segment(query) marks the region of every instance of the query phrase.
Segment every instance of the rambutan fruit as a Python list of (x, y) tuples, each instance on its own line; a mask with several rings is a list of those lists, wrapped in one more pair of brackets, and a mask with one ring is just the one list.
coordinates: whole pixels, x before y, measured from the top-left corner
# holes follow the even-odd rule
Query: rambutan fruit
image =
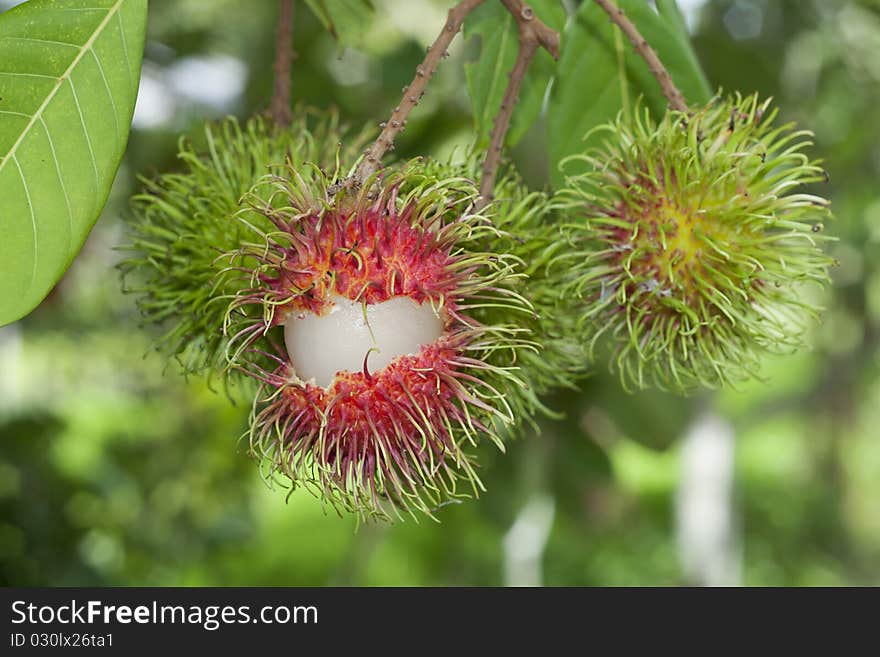
[(471, 450), (484, 437), (502, 448), (505, 428), (515, 426), (538, 407), (537, 394), (553, 378), (564, 383), (569, 376), (561, 362), (552, 374), (534, 378), (523, 364), (526, 354), (543, 353), (533, 327), (541, 313), (531, 301), (518, 238), (498, 226), (525, 226), (541, 217), (526, 197), (476, 213), (477, 187), (461, 170), (419, 159), (379, 174), (354, 193), (336, 189), (318, 177), (307, 182), (296, 168), (265, 182), (276, 187), (270, 198), (252, 198), (253, 209), (273, 223), (272, 231), (257, 231), (258, 242), (244, 244), (234, 259), (249, 283), (228, 308), (229, 361), (260, 381), (249, 434), (252, 450), (267, 467), (269, 476), (280, 474), (294, 486), (303, 485), (336, 508), (381, 517), (419, 510), (430, 515), (447, 500), (478, 493), (482, 489)]
[(282, 169), (287, 161), (307, 176), (312, 175), (305, 162), (325, 168), (332, 177), (344, 162), (352, 162), (364, 141), (364, 135), (348, 135), (335, 114), (297, 108), (292, 125), (282, 128), (258, 116), (240, 124), (234, 117), (206, 125), (200, 145), (181, 139), (179, 151), (180, 170), (151, 179), (143, 179), (144, 190), (133, 197), (129, 244), (122, 248), (129, 253), (120, 265), (128, 292), (134, 293), (145, 324), (154, 325), (164, 332), (157, 342), (160, 349), (178, 360), (186, 373), (226, 372), (224, 322), (228, 297), (238, 291), (222, 256), (238, 247), (251, 233), (244, 220), (267, 230), (270, 226), (259, 213), (242, 211), (241, 200), (246, 193), (265, 194), (269, 188), (253, 188), (259, 179), (275, 168)]
[(756, 375), (762, 355), (801, 346), (806, 320), (818, 313), (803, 292), (803, 283), (825, 284), (830, 258), (821, 250), (823, 220), (830, 216), (828, 201), (803, 189), (805, 185), (824, 182), (826, 173), (802, 152), (810, 144), (808, 131), (796, 131), (792, 125), (774, 126), (777, 111), (755, 96), (719, 99), (692, 114), (669, 111), (658, 124), (641, 111), (631, 120), (621, 117), (603, 129), (607, 135), (602, 146), (564, 162), (562, 170), (572, 172), (557, 202), (565, 217), (564, 228), (570, 247), (560, 258), (571, 271), (567, 288), (574, 307), (580, 298), (581, 337), (591, 351), (602, 341), (611, 346), (613, 366), (627, 387), (655, 386), (680, 391), (717, 386)]
[(306, 487), (337, 509), (384, 517), (418, 509), (430, 514), (449, 500), (481, 491), (473, 447), (485, 439), (499, 445), (543, 407), (539, 395), (554, 385), (572, 385), (584, 362), (568, 316), (559, 316), (561, 283), (553, 258), (564, 243), (549, 219), (547, 196), (528, 192), (511, 174), (498, 182), (495, 202), (477, 213), (477, 159), (454, 166), (422, 159), (384, 170), (359, 187), (346, 178), (363, 143), (359, 137), (345, 137), (335, 118), (299, 115), (289, 129), (279, 129), (256, 117), (241, 125), (233, 119), (206, 128), (204, 149), (181, 142), (181, 171), (145, 181), (145, 191), (134, 199), (131, 255), (121, 265), (146, 321), (167, 329), (160, 346), (180, 360), (186, 372), (246, 373), (257, 382), (248, 443), (270, 477)]
[[(528, 300), (533, 312), (517, 321), (540, 347), (521, 351), (518, 358), (522, 374), (528, 385), (525, 390), (524, 406), (518, 416), (530, 420), (535, 411), (552, 416), (557, 414), (542, 402), (541, 395), (558, 388), (574, 389), (590, 368), (585, 350), (577, 334), (578, 318), (572, 311), (565, 294), (564, 285), (568, 275), (568, 266), (557, 257), (569, 248), (550, 199), (545, 192), (529, 190), (513, 169), (507, 166), (495, 184), (492, 203), (479, 213), (490, 220), (499, 232), (480, 246), (487, 251), (500, 251), (516, 258), (518, 265), (517, 291)], [(436, 184), (450, 178), (478, 181), (482, 174), (482, 158), (475, 153), (454, 165), (429, 159), (420, 162), (419, 176)]]

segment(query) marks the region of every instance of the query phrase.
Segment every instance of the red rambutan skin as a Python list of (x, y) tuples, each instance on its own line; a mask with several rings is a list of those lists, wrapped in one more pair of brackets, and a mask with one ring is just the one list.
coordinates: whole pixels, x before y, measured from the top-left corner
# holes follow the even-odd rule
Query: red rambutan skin
[(343, 214), (328, 213), (297, 218), (284, 227), (290, 241), (276, 274), (262, 276), (263, 283), (283, 296), (298, 293), (276, 313), (274, 324), (281, 324), (291, 311), (306, 311), (321, 315), (330, 307), (332, 294), (369, 304), (380, 303), (396, 296), (408, 296), (419, 304), (432, 299), (451, 300), (450, 295), (456, 287), (456, 277), (448, 270), (452, 260), (448, 246), (439, 243), (434, 233), (411, 224), (413, 209), (408, 208), (398, 214), (389, 214), (382, 208), (374, 208), (350, 217)]
[(402, 356), (377, 373), (341, 372), (327, 389), (309, 383), (283, 386), (280, 396), (264, 409), (259, 420), (261, 424), (282, 426), (283, 463), (294, 464), (304, 458), (312, 458), (314, 467), (341, 480), (351, 477), (369, 484), (373, 504), (377, 503), (376, 472), (381, 470), (383, 488), (397, 500), (412, 494), (413, 482), (433, 479), (464, 458), (456, 441), (453, 426), (466, 426), (472, 432), (489, 430), (481, 422), (466, 412), (464, 404), (483, 405), (466, 391), (457, 368), (459, 349), (450, 336), (445, 336), (433, 344), (423, 347), (418, 354)]
[(483, 331), (482, 324), (459, 312), (459, 304), (466, 300), (462, 290), (479, 266), (455, 251), (456, 237), (440, 220), (427, 219), (411, 204), (398, 211), (393, 196), (349, 214), (333, 211), (286, 218), (272, 217), (280, 234), (273, 236), (262, 258), (269, 265), (259, 274), (258, 285), (240, 298), (241, 305), (256, 304), (275, 308), (263, 321), (240, 332), (248, 340), (281, 323), (293, 312), (322, 314), (330, 310), (334, 294), (370, 305), (406, 295), (418, 303), (431, 303), (444, 321), (444, 336), (413, 354), (399, 356), (382, 370), (357, 372), (339, 371), (327, 388), (299, 379), (284, 350), (276, 346), (274, 355), (253, 349), (276, 364), (272, 372), (254, 365), (248, 372), (262, 383), (261, 406), (252, 419), (252, 446), (294, 482), (317, 483), (325, 499), (338, 499), (349, 509), (381, 508), (381, 497), (428, 511), (454, 490), (461, 469), (476, 487), (480, 485), (462, 445), (485, 433), (496, 440), (489, 416), (511, 422), (507, 414), (486, 402), (491, 399), (506, 410), (502, 394), (473, 374), (491, 367), (467, 353)]

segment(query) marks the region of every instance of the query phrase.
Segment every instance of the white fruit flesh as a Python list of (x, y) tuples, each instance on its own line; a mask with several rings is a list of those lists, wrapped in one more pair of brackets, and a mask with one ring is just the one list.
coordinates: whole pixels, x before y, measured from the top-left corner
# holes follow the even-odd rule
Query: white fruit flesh
[(337, 373), (342, 371), (357, 372), (363, 371), (366, 358), (367, 370), (372, 374), (384, 368), (400, 355), (416, 355), (421, 347), (433, 343), (443, 334), (443, 321), (428, 303), (419, 304), (408, 297), (395, 297), (381, 303), (367, 305), (334, 295), (331, 299), (333, 306), (321, 316), (308, 312), (293, 313), (285, 322), (284, 331), (287, 352), (297, 376), (304, 381), (312, 381), (319, 386), (328, 387)]

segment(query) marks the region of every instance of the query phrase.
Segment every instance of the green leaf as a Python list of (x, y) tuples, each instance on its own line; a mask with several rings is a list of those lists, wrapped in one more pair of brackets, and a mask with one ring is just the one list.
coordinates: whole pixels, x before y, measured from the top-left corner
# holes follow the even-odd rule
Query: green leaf
[(616, 377), (608, 373), (598, 373), (587, 389), (587, 396), (592, 404), (601, 409), (614, 426), (630, 439), (650, 449), (663, 450), (668, 448), (683, 436), (700, 407), (693, 399), (674, 394), (652, 389), (629, 392), (624, 391)]
[(138, 85), (146, 22), (147, 0), (32, 0), (0, 15), (0, 235), (0, 326), (26, 315), (45, 297), (74, 259), (104, 206), (127, 142)]
[(374, 8), (371, 0), (306, 0), (306, 3), (315, 15), (336, 40), (340, 47), (354, 46), (360, 43), (363, 35), (373, 18)]
[[(484, 148), (488, 145), (494, 119), (498, 112), (509, 79), (508, 74), (513, 68), (518, 48), (518, 28), (511, 15), (500, 2), (487, 2), (474, 11), (465, 21), (464, 32), (466, 39), (478, 35), (481, 45), (479, 56), (474, 62), (466, 64), (467, 85), (473, 108), (477, 148)], [(533, 60), (523, 82), (506, 139), (507, 146), (514, 146), (528, 130), (540, 114), (546, 92), (556, 68), (556, 62), (544, 49), (540, 49)], [(566, 12), (560, 0), (534, 0), (529, 3), (536, 15), (554, 29), (561, 30), (565, 22)]]
[[(584, 3), (562, 36), (562, 50), (555, 83), (548, 109), (548, 143), (552, 182), (559, 187), (565, 182), (557, 164), (567, 156), (595, 145), (599, 135), (585, 141), (583, 137), (593, 128), (614, 118), (621, 110), (629, 112), (638, 98), (657, 118), (665, 112), (667, 104), (660, 87), (643, 61), (620, 30), (612, 24), (606, 13), (592, 1)], [(644, 0), (617, 0), (657, 54), (690, 104), (704, 104), (710, 100), (712, 92), (693, 50), (680, 13), (673, 0), (658, 1), (659, 13)]]
[(687, 43), (689, 43), (688, 31), (685, 19), (676, 1), (677, 0), (655, 0), (658, 13), (668, 22), (683, 39)]

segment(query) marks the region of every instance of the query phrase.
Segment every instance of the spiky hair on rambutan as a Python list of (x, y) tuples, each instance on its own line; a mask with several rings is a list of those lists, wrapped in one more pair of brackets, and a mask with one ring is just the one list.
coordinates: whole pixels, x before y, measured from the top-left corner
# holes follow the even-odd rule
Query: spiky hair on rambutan
[[(448, 500), (477, 495), (482, 489), (472, 449), (486, 439), (503, 449), (505, 432), (537, 409), (536, 391), (548, 383), (533, 381), (522, 363), (524, 354), (541, 351), (539, 337), (528, 327), (539, 312), (524, 294), (527, 279), (515, 239), (491, 221), (492, 209), (476, 213), (477, 186), (457, 169), (441, 167), (419, 159), (379, 173), (354, 194), (318, 177), (306, 182), (296, 169), (267, 180), (276, 190), (268, 199), (253, 198), (255, 210), (270, 220), (274, 230), (254, 233), (259, 238), (238, 250), (241, 274), (250, 278), (228, 310), (229, 361), (260, 381), (249, 433), (250, 445), (271, 478), (305, 487), (338, 510), (389, 518), (418, 510), (432, 516)], [(540, 212), (527, 203), (508, 208), (507, 222), (520, 225), (540, 219)]]
[(290, 163), (306, 176), (313, 175), (305, 162), (324, 169), (329, 177), (353, 162), (367, 135), (350, 133), (334, 112), (298, 107), (291, 125), (282, 127), (257, 115), (242, 123), (233, 117), (206, 124), (201, 135), (179, 140), (179, 170), (142, 180), (143, 190), (133, 197), (129, 229), (129, 243), (121, 248), (128, 253), (120, 265), (126, 290), (134, 295), (144, 323), (158, 331), (157, 349), (177, 359), (187, 374), (227, 374), (223, 326), (229, 296), (237, 293), (237, 278), (229, 275), (224, 255), (237, 248), (251, 234), (243, 219), (266, 230), (272, 225), (256, 212), (241, 211), (244, 194), (266, 195), (269, 187), (254, 187), (261, 177)]
[[(512, 166), (505, 166), (494, 186), (492, 203), (479, 213), (491, 221), (500, 233), (481, 246), (486, 251), (501, 251), (517, 257), (521, 276), (516, 288), (530, 303), (534, 313), (519, 320), (541, 348), (521, 351), (519, 361), (524, 378), (527, 382), (525, 406), (521, 416), (529, 421), (536, 411), (543, 415), (555, 416), (555, 411), (545, 405), (542, 395), (559, 388), (576, 389), (591, 367), (586, 352), (577, 334), (578, 318), (571, 310), (563, 288), (568, 274), (568, 266), (557, 257), (569, 248), (548, 193), (529, 189)], [(479, 153), (473, 153), (454, 163), (425, 159), (420, 169), (420, 177), (438, 182), (451, 178), (476, 181), (482, 176), (482, 159)]]
[(805, 328), (818, 312), (806, 296), (803, 283), (825, 284), (831, 259), (821, 249), (823, 221), (830, 216), (829, 202), (803, 188), (827, 180), (823, 169), (802, 152), (810, 144), (808, 132), (795, 130), (793, 124), (774, 126), (777, 110), (756, 96), (736, 97), (718, 99), (692, 114), (670, 111), (657, 123), (644, 110), (603, 127), (603, 145), (563, 162), (563, 171), (572, 172), (558, 198), (570, 247), (561, 258), (572, 270), (567, 290), (573, 299), (581, 299), (581, 335), (591, 352), (599, 342), (610, 346), (613, 366), (627, 388), (652, 386), (685, 392), (701, 387), (715, 387), (757, 375), (763, 354), (801, 347)]

